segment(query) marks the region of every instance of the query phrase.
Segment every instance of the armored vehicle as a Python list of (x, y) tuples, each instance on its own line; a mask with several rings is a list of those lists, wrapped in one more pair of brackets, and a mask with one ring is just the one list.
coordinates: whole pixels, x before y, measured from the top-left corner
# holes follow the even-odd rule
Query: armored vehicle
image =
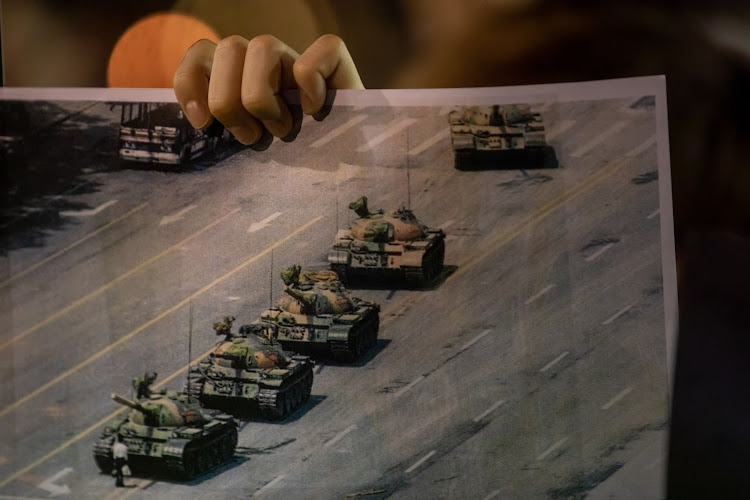
[(119, 155), (122, 160), (137, 162), (168, 164), (186, 164), (212, 152), (229, 139), (229, 134), (219, 122), (215, 121), (206, 130), (197, 130), (192, 127), (178, 105), (174, 103), (122, 103), (121, 121), (119, 135)]
[(517, 168), (551, 166), (550, 161), (555, 157), (545, 138), (545, 129), (540, 113), (532, 112), (527, 104), (509, 105), (473, 106), (450, 112), (449, 117), (455, 168), (462, 169), (480, 168), (489, 166), (497, 168)]
[(232, 317), (226, 317), (224, 321), (215, 323), (214, 328), (218, 335), (225, 334), (225, 339), (219, 342), (206, 359), (192, 367), (189, 375), (188, 392), (197, 398), (204, 407), (222, 410), (237, 416), (259, 415), (272, 419), (284, 419), (309, 399), (313, 382), (313, 363), (309, 357), (284, 352), (281, 346), (262, 325), (243, 325), (236, 336), (231, 331)]
[(348, 206), (359, 216), (350, 229), (338, 231), (333, 247), (328, 254), (328, 260), (332, 269), (343, 283), (354, 281), (358, 278), (381, 279), (393, 279), (404, 281), (409, 286), (414, 287), (423, 286), (437, 277), (443, 269), (445, 249), (445, 232), (440, 229), (430, 229), (419, 221), (410, 209), (402, 208), (387, 216), (382, 209), (370, 212), (367, 206), (367, 198), (364, 196)]
[(256, 323), (267, 327), (284, 348), (300, 352), (318, 352), (332, 355), (337, 360), (354, 361), (376, 345), (379, 326), (379, 305), (352, 296), (339, 280), (337, 274), (328, 270), (302, 272), (300, 266), (295, 265), (282, 272), (285, 294), (279, 301), (277, 306), (263, 312), (260, 321)]
[(114, 420), (107, 425), (94, 445), (94, 459), (101, 472), (109, 474), (113, 468), (112, 446), (120, 436), (128, 448), (128, 463), (134, 474), (147, 474), (162, 473), (182, 479), (190, 479), (206, 472), (229, 460), (233, 456), (237, 442), (237, 425), (231, 416), (224, 414), (207, 414), (200, 406), (197, 400), (188, 397), (185, 393), (166, 392), (133, 401), (112, 393), (114, 401), (132, 409), (126, 417)]

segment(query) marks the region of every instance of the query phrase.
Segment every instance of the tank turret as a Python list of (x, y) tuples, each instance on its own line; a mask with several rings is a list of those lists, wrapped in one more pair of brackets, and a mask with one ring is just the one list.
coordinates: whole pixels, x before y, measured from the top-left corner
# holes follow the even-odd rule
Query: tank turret
[(337, 359), (352, 361), (361, 357), (363, 353), (376, 345), (379, 326), (379, 305), (352, 296), (338, 278), (337, 274), (331, 270), (309, 271), (302, 271), (299, 266), (292, 266), (281, 273), (285, 286), (283, 295), (276, 306), (264, 312), (258, 324), (266, 325), (285, 349), (301, 352), (315, 352), (332, 355)]
[(101, 472), (109, 474), (113, 466), (112, 446), (120, 437), (128, 447), (128, 464), (136, 475), (164, 474), (184, 479), (189, 479), (206, 472), (228, 460), (233, 456), (237, 441), (237, 424), (231, 416), (224, 414), (210, 414), (204, 411), (196, 400), (184, 393), (166, 392), (159, 394), (152, 394), (148, 397), (134, 401), (113, 393), (111, 397), (115, 402), (130, 409), (126, 417), (115, 419), (107, 425), (94, 445), (94, 458)]
[(282, 290), (287, 294), (293, 299), (301, 303), (303, 309), (314, 309), (317, 299), (317, 294), (313, 293), (305, 293), (304, 291), (286, 286)]
[(335, 239), (333, 248), (328, 252), (328, 260), (332, 269), (339, 277), (342, 282), (352, 282), (359, 279), (403, 281), (409, 286), (422, 286), (434, 280), (441, 272), (444, 264), (445, 242), (445, 233), (440, 229), (431, 229), (422, 223), (411, 210), (403, 207), (389, 214), (382, 210), (370, 211), (367, 205), (367, 198), (363, 196), (348, 206), (359, 216), (349, 229), (339, 231)]
[(242, 325), (238, 334), (233, 334), (230, 329), (222, 333), (226, 335), (225, 339), (217, 343), (207, 358), (190, 369), (188, 392), (208, 408), (219, 409), (235, 415), (245, 417), (258, 414), (273, 419), (281, 419), (292, 413), (309, 399), (313, 381), (313, 362), (307, 357), (285, 352), (281, 344), (273, 338), (273, 334), (265, 325)]

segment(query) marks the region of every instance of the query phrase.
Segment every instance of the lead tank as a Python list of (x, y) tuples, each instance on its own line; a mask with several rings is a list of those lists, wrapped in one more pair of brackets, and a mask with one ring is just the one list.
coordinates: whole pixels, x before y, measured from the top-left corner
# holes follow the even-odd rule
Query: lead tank
[(188, 392), (197, 398), (204, 407), (221, 410), (242, 417), (257, 415), (272, 419), (283, 419), (309, 400), (313, 381), (313, 363), (309, 357), (285, 352), (279, 342), (275, 340), (267, 329), (259, 325), (243, 325), (236, 336), (231, 330), (234, 317), (229, 317), (213, 325), (217, 335), (225, 335), (224, 339), (217, 344), (206, 359), (191, 368), (189, 375)]
[(361, 279), (393, 279), (404, 282), (411, 287), (420, 287), (431, 282), (441, 273), (444, 264), (445, 244), (445, 232), (441, 229), (431, 229), (416, 218), (411, 210), (403, 208), (386, 215), (383, 210), (370, 211), (367, 205), (367, 197), (363, 196), (348, 206), (359, 216), (349, 230), (338, 230), (333, 247), (328, 254), (328, 260), (332, 269), (344, 283)]
[(317, 352), (331, 355), (338, 360), (353, 362), (376, 345), (379, 327), (379, 305), (352, 296), (332, 270), (304, 271), (296, 264), (281, 273), (284, 284), (284, 294), (279, 301), (277, 306), (263, 312), (257, 324), (268, 328), (285, 349), (301, 352)]
[(545, 127), (540, 113), (532, 112), (528, 104), (472, 106), (452, 111), (449, 115), (455, 169), (467, 169), (487, 167), (508, 168), (540, 167), (545, 165), (550, 157), (550, 150), (545, 137)]
[(204, 411), (196, 400), (183, 393), (165, 392), (134, 401), (127, 399), (116, 394), (111, 395), (114, 401), (131, 409), (126, 417), (115, 419), (107, 425), (94, 445), (94, 460), (103, 473), (110, 474), (113, 468), (112, 447), (120, 435), (128, 448), (128, 464), (134, 474), (163, 474), (186, 480), (207, 472), (232, 458), (237, 444), (237, 425), (231, 416), (222, 413), (212, 415)]

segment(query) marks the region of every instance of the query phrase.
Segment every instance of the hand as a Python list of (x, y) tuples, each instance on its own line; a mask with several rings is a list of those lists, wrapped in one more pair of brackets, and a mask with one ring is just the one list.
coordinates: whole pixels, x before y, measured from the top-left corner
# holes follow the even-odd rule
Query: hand
[(292, 132), (293, 120), (288, 104), (281, 95), (282, 89), (298, 89), (302, 111), (307, 114), (314, 114), (321, 110), (325, 102), (327, 88), (342, 89), (364, 89), (353, 61), (343, 41), (336, 35), (323, 35), (300, 55), (281, 41), (270, 35), (260, 35), (249, 41), (235, 34), (220, 41), (218, 45), (208, 40), (200, 40), (189, 48), (174, 76), (173, 84), (176, 97), (190, 123), (196, 128), (205, 129), (217, 118), (242, 144), (255, 144), (264, 134), (265, 130), (277, 137), (284, 138)]

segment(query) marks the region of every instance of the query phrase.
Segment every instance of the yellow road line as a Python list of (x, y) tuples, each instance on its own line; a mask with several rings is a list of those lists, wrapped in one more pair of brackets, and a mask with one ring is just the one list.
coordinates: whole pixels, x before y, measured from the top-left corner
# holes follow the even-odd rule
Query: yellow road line
[(176, 249), (190, 241), (217, 225), (225, 219), (238, 212), (241, 208), (236, 208), (200, 230), (140, 264), (114, 279), (92, 292), (82, 297), (38, 323), (22, 332), (14, 337), (0, 344), (0, 351), (42, 327), (48, 324), (74, 309), (94, 297), (111, 288), (116, 284), (146, 267), (170, 252)]
[[(125, 410), (121, 408), (113, 412), (65, 442), (50, 452), (0, 482), (0, 488), (19, 478), (39, 465), (82, 439), (95, 430), (108, 422)], [(274, 244), (247, 260), (242, 264), (182, 301), (176, 306), (170, 308), (169, 313), (175, 310), (180, 306), (186, 304), (191, 300), (232, 275), (241, 270), (305, 230), (323, 218), (318, 216)], [(154, 388), (160, 388), (188, 369), (187, 364), (158, 383)], [(101, 356), (104, 351), (112, 350), (107, 348), (93, 356), (76, 367), (65, 373), (69, 375)], [(51, 386), (51, 382), (23, 399), (27, 400)], [(206, 357), (213, 349), (213, 347), (191, 362), (197, 362)], [(13, 408), (10, 407), (3, 410), (3, 415)], [(156, 320), (151, 320), (148, 324), (153, 324)], [(130, 337), (136, 333), (131, 332)], [(162, 314), (159, 319), (167, 314)], [(62, 380), (62, 376), (57, 378)], [(12, 406), (17, 406), (16, 402)]]
[(153, 483), (153, 480), (140, 480), (135, 488), (131, 488), (126, 491), (125, 494), (120, 497), (119, 496), (119, 500), (124, 500), (132, 495), (138, 491), (143, 491), (143, 489)]
[[(467, 257), (457, 265), (457, 270), (449, 277), (453, 278), (462, 274), (534, 225), (540, 222), (565, 203), (572, 200), (589, 191), (600, 182), (614, 174), (622, 166), (627, 163), (628, 159), (614, 162), (603, 168), (595, 174), (589, 177), (587, 181), (549, 201), (523, 219), (516, 225), (492, 239), (478, 255)], [(391, 308), (395, 307), (400, 308), (412, 306), (426, 294), (417, 291), (411, 291), (400, 296), (400, 300), (389, 302)], [(381, 327), (385, 326), (396, 320), (400, 315), (389, 316), (381, 319)], [(412, 299), (410, 304), (407, 302)]]
[[(126, 478), (126, 488), (115, 488), (101, 500), (123, 500), (129, 497), (137, 491), (140, 490), (153, 483), (153, 480), (131, 478), (131, 479)], [(131, 486), (127, 483), (132, 483), (133, 479), (136, 479), (136, 484)]]
[(615, 173), (623, 166), (629, 162), (631, 158), (625, 158), (614, 162), (592, 175), (584, 182), (573, 189), (563, 193), (546, 203), (524, 218), (516, 225), (492, 239), (478, 255), (467, 257), (457, 265), (458, 269), (450, 276), (454, 278), (459, 276), (515, 238), (531, 227), (539, 223), (553, 213), (562, 205), (588, 192), (601, 182)]
[(148, 202), (139, 205), (126, 213), (104, 225), (80, 239), (70, 244), (64, 248), (45, 258), (39, 262), (22, 271), (21, 271), (1, 282), (0, 283), (0, 288), (1, 288), (22, 276), (36, 269), (73, 248), (81, 244), (112, 226), (118, 222), (141, 210), (147, 206)]
[[(19, 478), (39, 465), (90, 434), (90, 433), (104, 425), (125, 411), (127, 408), (120, 408), (106, 416), (56, 448), (52, 451), (23, 468), (0, 482), (0, 488)], [(188, 369), (188, 365), (185, 365), (160, 382), (154, 385), (154, 389), (159, 389), (176, 377), (184, 372)], [(213, 349), (213, 347), (191, 362), (193, 363), (198, 362), (208, 356)]]
[(0, 417), (4, 416), (19, 406), (55, 385), (69, 376), (77, 372), (141, 332), (169, 315), (212, 288), (278, 247), (323, 218), (318, 216), (259, 253), (250, 258), (237, 267), (198, 290), (163, 312), (117, 340), (82, 362), (66, 371), (30, 393), (14, 402), (0, 411)]
[[(627, 160), (613, 162), (609, 167), (605, 167), (592, 176), (585, 182), (568, 192), (560, 195), (544, 205), (522, 220), (523, 221), (508, 231), (497, 236), (479, 256), (465, 259), (460, 265), (458, 270), (452, 276), (462, 273), (491, 254), (520, 234), (529, 227), (540, 222), (563, 204), (589, 191), (600, 182), (614, 174)], [(94, 430), (105, 423), (123, 410), (119, 410), (106, 417), (46, 455), (0, 482), (0, 489), (87, 435)], [(186, 370), (187, 365), (172, 374), (158, 385), (161, 386)], [(390, 323), (391, 316), (384, 318), (380, 325)], [(209, 355), (210, 349), (197, 359), (197, 361)], [(309, 223), (305, 227), (321, 219), (319, 217)], [(407, 300), (408, 294), (403, 300)]]

